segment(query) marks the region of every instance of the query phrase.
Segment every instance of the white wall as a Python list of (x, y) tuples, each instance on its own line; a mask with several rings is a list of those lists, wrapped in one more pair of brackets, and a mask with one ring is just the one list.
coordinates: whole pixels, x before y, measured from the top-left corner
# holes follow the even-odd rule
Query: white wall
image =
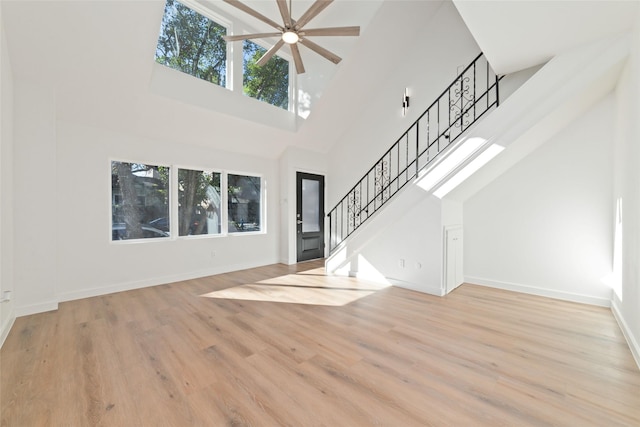
[[(0, 235), (0, 296), (6, 291), (14, 292), (13, 245), (14, 241), (13, 236), (13, 128), (13, 81), (12, 74), (1, 14), (2, 8), (0, 9), (0, 91), (2, 95), (0, 106)], [(1, 346), (9, 332), (15, 318), (14, 305), (14, 299), (4, 303), (0, 303), (0, 346)]]
[(151, 92), (178, 102), (182, 102), (227, 115), (235, 116), (275, 128), (290, 131), (295, 131), (299, 125), (300, 118), (296, 115), (287, 110), (267, 104), (244, 95), (241, 88), (234, 91), (211, 83), (159, 64), (155, 62), (153, 70), (150, 87)]
[(56, 293), (57, 279), (57, 241), (60, 225), (56, 211), (57, 195), (60, 189), (57, 177), (57, 166), (55, 108), (55, 97), (52, 89), (14, 80), (14, 185), (13, 189), (14, 201), (14, 271), (16, 315), (21, 315), (56, 309), (57, 305)]
[[(10, 289), (12, 273), (14, 282), (15, 314), (19, 316), (55, 309), (63, 301), (274, 263), (278, 261), (279, 245), (279, 173), (277, 160), (217, 150), (176, 141), (161, 140), (59, 120), (56, 116), (56, 99), (54, 90), (16, 79), (14, 101), (14, 151), (12, 160), (10, 134), (11, 110), (2, 110), (2, 149), (2, 285)], [(110, 160), (126, 160), (164, 165), (260, 174), (263, 178), (267, 209), (265, 223), (267, 233), (207, 238), (186, 238), (161, 241), (127, 242), (111, 242), (111, 187)], [(3, 73), (3, 107), (11, 102), (10, 91), (4, 92), (4, 84), (11, 81), (10, 74)], [(9, 305), (1, 307), (3, 324), (7, 322)], [(5, 206), (13, 206), (13, 212), (7, 213)], [(9, 173), (13, 168), (13, 186)]]
[[(617, 236), (620, 244), (618, 248), (622, 252), (615, 255), (620, 261), (613, 277), (614, 289), (612, 308), (626, 336), (638, 364), (640, 367), (640, 167), (640, 124), (638, 120), (640, 116), (640, 16), (638, 16), (635, 30), (632, 34), (630, 58), (616, 89), (616, 107), (619, 112), (615, 129), (614, 162), (614, 200), (622, 202), (621, 222), (622, 226), (621, 233)], [(611, 205), (612, 211), (616, 212), (616, 205)]]
[[(416, 33), (405, 35), (394, 51), (385, 52), (384, 61), (392, 61), (396, 65), (388, 76), (376, 82), (361, 110), (353, 112), (353, 123), (337, 141), (328, 154), (329, 180), (327, 187), (328, 211), (344, 195), (429, 106), (456, 77), (459, 66), (466, 66), (478, 55), (479, 49), (452, 3), (445, 1), (435, 13), (427, 13), (430, 7), (429, 2), (402, 2), (403, 11), (406, 15), (407, 27)], [(363, 272), (363, 263), (394, 284), (436, 294), (442, 294), (442, 225), (461, 222), (461, 207), (449, 202), (445, 207), (439, 200), (418, 188), (408, 188), (379, 213), (380, 218), (373, 218), (350, 239), (343, 254), (338, 254), (329, 262), (328, 269), (343, 264), (349, 266), (351, 274)], [(401, 96), (407, 87), (411, 104), (407, 117), (401, 117)], [(399, 264), (404, 259), (404, 268)]]
[[(379, 55), (378, 60), (389, 61), (396, 64), (388, 76), (382, 78), (373, 85), (366, 99), (362, 102), (360, 110), (352, 112), (353, 123), (337, 141), (329, 153), (329, 175), (333, 178), (327, 187), (329, 208), (333, 207), (383, 154), (455, 79), (458, 66), (466, 66), (476, 57), (480, 50), (451, 2), (444, 2), (430, 20), (424, 20), (425, 13), (430, 7), (429, 2), (401, 2), (402, 10), (406, 15), (406, 28), (416, 33), (403, 35), (395, 50)], [(408, 88), (411, 106), (406, 117), (402, 116), (401, 102), (404, 88)], [(381, 12), (393, 5), (383, 5)]]
[[(442, 250), (442, 207), (439, 199), (426, 193), (418, 187), (413, 186), (400, 196), (406, 200), (405, 205), (400, 209), (395, 205), (395, 213), (380, 212), (382, 216), (388, 215), (382, 225), (374, 226), (374, 235), (358, 253), (359, 261), (357, 267), (366, 276), (368, 265), (362, 265), (365, 261), (389, 282), (394, 285), (442, 296), (442, 265), (443, 261)], [(403, 204), (397, 200), (391, 204)]]
[[(58, 176), (55, 194), (60, 234), (56, 242), (58, 279), (56, 298), (66, 300), (202, 276), (274, 263), (278, 261), (279, 217), (279, 177), (276, 161), (181, 144), (180, 141), (170, 142), (143, 138), (65, 122), (58, 122), (56, 159)], [(266, 234), (250, 235), (236, 235), (208, 238), (182, 238), (166, 241), (122, 242), (110, 242), (111, 189), (110, 160), (127, 160), (154, 164), (262, 174), (267, 194)]]
[(614, 116), (614, 99), (608, 96), (464, 203), (464, 281), (608, 306), (612, 289), (602, 281), (611, 271), (612, 233), (612, 131)]

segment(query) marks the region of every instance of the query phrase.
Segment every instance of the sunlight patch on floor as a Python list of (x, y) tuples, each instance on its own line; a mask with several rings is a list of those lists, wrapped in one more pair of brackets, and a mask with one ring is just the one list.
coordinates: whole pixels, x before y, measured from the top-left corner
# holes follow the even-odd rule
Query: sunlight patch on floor
[(371, 295), (377, 291), (387, 287), (388, 285), (359, 280), (351, 277), (333, 276), (326, 276), (323, 268), (290, 274), (260, 281), (255, 283), (245, 284), (230, 288), (216, 291), (201, 295), (201, 297), (224, 299), (232, 299), (271, 302), (290, 303), (316, 305), (339, 306), (346, 305), (363, 297)]

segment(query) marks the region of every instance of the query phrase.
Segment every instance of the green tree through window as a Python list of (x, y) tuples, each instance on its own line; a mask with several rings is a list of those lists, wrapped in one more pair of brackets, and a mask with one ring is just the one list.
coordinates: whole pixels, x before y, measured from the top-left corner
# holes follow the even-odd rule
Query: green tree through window
[(228, 233), (256, 231), (261, 231), (261, 216), (262, 211), (261, 202), (262, 197), (261, 186), (261, 178), (257, 176), (227, 174), (228, 184), (227, 188), (228, 196), (227, 200), (228, 206)]
[(222, 37), (227, 34), (226, 28), (205, 17), (174, 0), (167, 0), (156, 51), (156, 62), (224, 87), (226, 83), (226, 43)]
[(221, 173), (187, 169), (178, 169), (178, 219), (180, 236), (208, 234), (220, 234), (221, 208)]
[(169, 185), (170, 167), (136, 163), (112, 161), (111, 165), (112, 185), (112, 240), (144, 239), (148, 238), (169, 237)]
[[(155, 57), (157, 62), (169, 67), (209, 82), (226, 87), (227, 57), (227, 43), (223, 38), (227, 33), (227, 28), (219, 24), (187, 7), (176, 0), (167, 0), (161, 26)], [(246, 39), (243, 43), (243, 94), (287, 110), (289, 106), (289, 61), (275, 55), (262, 67), (255, 64), (267, 50)]]
[(244, 61), (243, 89), (245, 94), (252, 97), (269, 103), (284, 109), (288, 109), (288, 105), (289, 97), (288, 93), (289, 85), (289, 64), (287, 60), (274, 55), (264, 66), (261, 67), (255, 64), (267, 50), (251, 41), (246, 40), (243, 47)]

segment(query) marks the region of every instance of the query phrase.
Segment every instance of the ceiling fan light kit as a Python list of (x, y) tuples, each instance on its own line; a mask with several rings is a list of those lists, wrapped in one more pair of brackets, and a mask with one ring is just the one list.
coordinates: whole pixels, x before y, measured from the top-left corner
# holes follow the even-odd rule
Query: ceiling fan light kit
[(307, 37), (326, 36), (359, 36), (360, 26), (307, 29), (303, 30), (304, 26), (334, 1), (332, 0), (316, 0), (303, 14), (297, 21), (291, 18), (291, 7), (287, 5), (286, 0), (276, 0), (284, 25), (279, 24), (246, 5), (238, 0), (223, 0), (227, 3), (275, 28), (279, 32), (269, 33), (260, 33), (241, 35), (232, 35), (223, 37), (228, 42), (260, 38), (281, 37), (258, 61), (256, 65), (263, 66), (285, 43), (290, 46), (297, 74), (303, 74), (305, 70), (298, 46), (300, 44), (320, 55), (333, 63), (337, 64), (342, 60), (339, 56), (309, 40)]
[(292, 31), (285, 31), (282, 35), (282, 39), (285, 43), (290, 44), (294, 44), (298, 42), (299, 41), (299, 37), (297, 33)]

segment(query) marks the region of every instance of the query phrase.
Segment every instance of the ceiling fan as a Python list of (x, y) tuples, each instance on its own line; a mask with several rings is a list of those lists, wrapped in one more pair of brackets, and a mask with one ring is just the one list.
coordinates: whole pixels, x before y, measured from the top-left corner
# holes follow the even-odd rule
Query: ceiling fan
[(263, 66), (285, 43), (290, 46), (297, 73), (302, 74), (305, 70), (297, 43), (301, 44), (332, 62), (338, 64), (342, 58), (311, 41), (306, 37), (315, 36), (358, 36), (360, 32), (360, 26), (315, 28), (311, 29), (302, 28), (334, 1), (332, 0), (316, 0), (297, 21), (291, 18), (291, 5), (287, 6), (286, 0), (276, 0), (283, 22), (283, 26), (237, 0), (223, 0), (227, 3), (262, 21), (278, 30), (278, 32), (223, 36), (227, 42), (251, 39), (275, 37), (281, 38), (257, 61), (256, 65)]

